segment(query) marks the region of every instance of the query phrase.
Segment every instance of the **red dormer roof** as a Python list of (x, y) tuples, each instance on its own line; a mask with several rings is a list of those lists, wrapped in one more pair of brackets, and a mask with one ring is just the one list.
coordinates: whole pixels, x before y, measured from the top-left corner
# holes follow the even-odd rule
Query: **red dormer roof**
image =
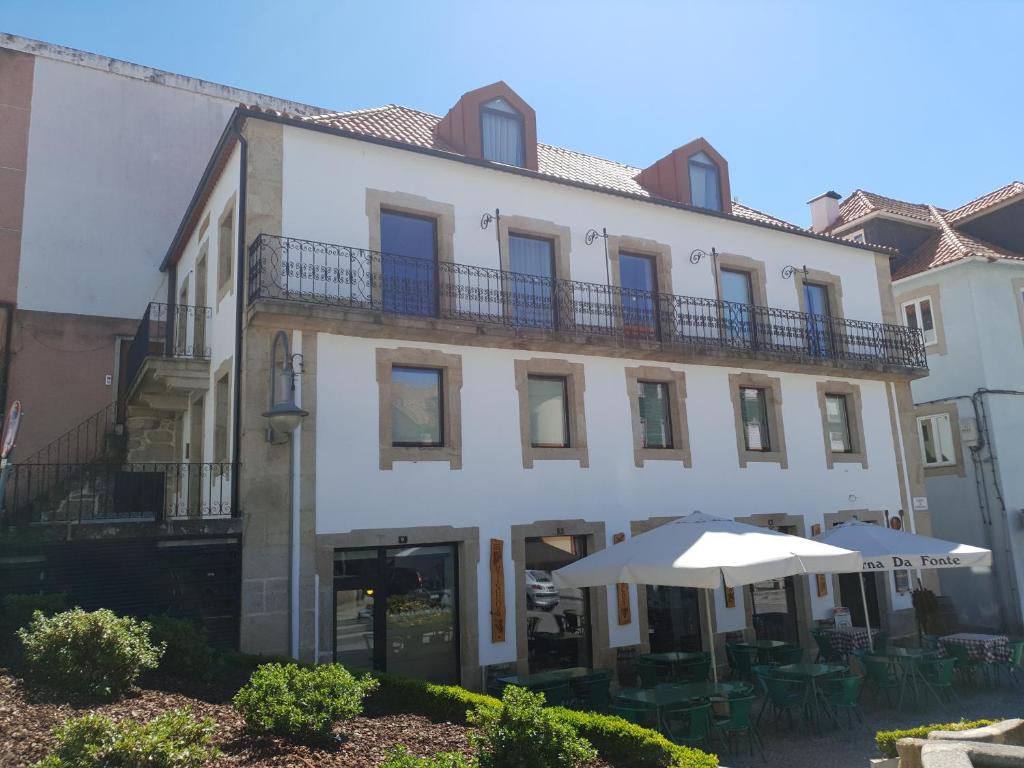
[(458, 153), (483, 159), (483, 146), (481, 132), (481, 106), (500, 97), (519, 112), (523, 119), (524, 167), (534, 171), (538, 170), (536, 115), (534, 110), (510, 87), (503, 80), (468, 92), (459, 99), (435, 127), (437, 137)]
[(727, 161), (703, 138), (698, 138), (680, 147), (641, 171), (635, 178), (637, 182), (654, 196), (693, 206), (690, 183), (689, 161), (691, 157), (703, 152), (718, 168), (721, 211), (725, 213), (732, 213), (732, 208)]

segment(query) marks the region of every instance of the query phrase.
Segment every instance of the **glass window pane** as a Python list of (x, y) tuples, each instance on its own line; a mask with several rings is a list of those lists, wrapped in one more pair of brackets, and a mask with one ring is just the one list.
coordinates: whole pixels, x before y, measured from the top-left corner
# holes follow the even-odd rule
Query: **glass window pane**
[(657, 289), (654, 259), (648, 256), (620, 253), (619, 260), (620, 284), (622, 289), (621, 302), (624, 330), (632, 335), (651, 336), (656, 328), (655, 295)]
[(647, 448), (673, 448), (668, 385), (664, 383), (646, 382), (638, 382), (638, 399), (641, 427), (642, 447)]
[(539, 538), (527, 538), (525, 544), (525, 572), (519, 577), (524, 579), (526, 588), (527, 648), (530, 672), (577, 667), (589, 667), (591, 663), (591, 649), (588, 590), (584, 589), (555, 587), (550, 573), (587, 555), (585, 537), (564, 535)]
[(830, 448), (832, 452), (843, 453), (852, 452), (852, 443), (849, 430), (847, 406), (847, 398), (843, 395), (826, 395), (826, 411), (829, 434)]
[(741, 412), (746, 450), (755, 451), (771, 451), (767, 417), (765, 390), (757, 388), (741, 388), (740, 392)]
[(528, 395), (530, 418), (530, 439), (533, 447), (567, 447), (569, 443), (567, 413), (566, 378), (540, 377), (530, 376), (528, 380)]
[(919, 422), (921, 433), (924, 457), (924, 463), (927, 465), (937, 463), (937, 452), (935, 444), (933, 424), (931, 419), (921, 419)]
[(443, 442), (442, 413), (442, 371), (435, 369), (411, 368), (394, 366), (391, 373), (392, 443), (397, 446), (441, 446)]
[(554, 304), (552, 300), (554, 281), (554, 246), (551, 240), (517, 235), (509, 235), (509, 262), (511, 290), (511, 315), (515, 325), (550, 328), (554, 326)]
[(721, 270), (721, 281), (722, 297), (724, 301), (745, 304), (753, 304), (751, 279), (749, 274), (745, 272), (732, 270)]
[(689, 171), (691, 190), (691, 202), (694, 206), (712, 210), (721, 210), (721, 201), (718, 168), (705, 153), (701, 152), (691, 157), (689, 161)]
[(949, 416), (946, 414), (941, 414), (934, 417), (934, 433), (936, 438), (937, 454), (939, 463), (948, 464), (955, 463), (955, 458), (951, 428)]
[(402, 314), (430, 316), (436, 314), (436, 223), (433, 219), (381, 210), (380, 216), (381, 238), (381, 278), (384, 310)]
[(915, 329), (919, 327), (917, 316), (916, 305), (912, 304), (905, 305), (904, 310), (907, 327)]
[(524, 166), (523, 123), (521, 115), (504, 100), (496, 99), (484, 105), (481, 111), (482, 143), (483, 158), (490, 160), (520, 166)]

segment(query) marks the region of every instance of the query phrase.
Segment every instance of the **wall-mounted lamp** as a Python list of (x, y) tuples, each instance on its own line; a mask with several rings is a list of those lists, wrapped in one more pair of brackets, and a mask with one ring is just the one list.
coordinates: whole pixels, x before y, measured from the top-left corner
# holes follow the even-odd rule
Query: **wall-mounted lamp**
[(802, 273), (804, 282), (807, 282), (809, 275), (809, 271), (806, 265), (799, 267), (788, 265), (782, 269), (781, 275), (783, 279), (788, 279), (793, 276), (794, 273), (798, 272)]
[(710, 254), (702, 249), (697, 248), (692, 251), (689, 257), (690, 263), (695, 265), (700, 263), (701, 260), (709, 256), (711, 257), (712, 263), (714, 263), (717, 257), (717, 252), (715, 248), (711, 249)]
[(610, 273), (610, 264), (608, 250), (608, 234), (606, 228), (602, 228), (600, 233), (596, 229), (592, 228), (585, 233), (585, 244), (589, 246), (593, 244), (598, 237), (604, 239), (604, 246), (606, 273), (606, 284), (611, 286)]
[[(299, 407), (295, 402), (296, 378), (298, 374), (295, 368), (296, 358), (301, 371), (302, 354), (291, 355), (289, 338), (285, 331), (278, 331), (272, 343), (269, 372), (269, 409), (263, 415), (269, 422), (266, 438), (268, 442), (273, 443), (275, 433), (290, 435), (299, 425), (308, 412)], [(279, 375), (286, 389), (278, 400), (277, 383)], [(278, 365), (278, 347), (283, 347), (279, 370)]]
[(480, 224), (481, 229), (486, 230), (492, 222), (496, 221), (500, 223), (500, 210), (496, 208), (493, 214), (489, 212), (484, 213), (481, 217)]

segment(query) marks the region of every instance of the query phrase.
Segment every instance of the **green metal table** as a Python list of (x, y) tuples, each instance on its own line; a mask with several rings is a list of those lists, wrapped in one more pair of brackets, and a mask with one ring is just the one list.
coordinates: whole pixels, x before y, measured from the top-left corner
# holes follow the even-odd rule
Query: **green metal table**
[(589, 677), (595, 673), (593, 669), (580, 667), (558, 669), (522, 675), (515, 675), (498, 678), (500, 682), (529, 689), (542, 688), (561, 683), (567, 684), (572, 680)]
[(918, 648), (905, 648), (894, 646), (874, 652), (874, 656), (888, 658), (900, 682), (900, 690), (897, 708), (902, 709), (903, 702), (908, 690), (912, 687), (915, 702), (919, 702), (922, 688), (933, 696), (939, 704), (942, 704), (942, 699), (920, 670), (920, 661), (937, 658), (941, 655), (938, 651)]
[(824, 712), (838, 727), (838, 721), (835, 716), (818, 686), (817, 680), (848, 672), (848, 667), (840, 664), (797, 663), (776, 667), (774, 672), (808, 681), (805, 696), (805, 717), (817, 728), (818, 719), (817, 714), (819, 710)]
[(786, 642), (777, 640), (753, 640), (753, 641), (738, 643), (738, 646), (756, 649), (758, 653), (758, 664), (767, 664), (772, 663), (771, 652), (778, 648), (784, 647), (790, 644)]
[(664, 723), (663, 713), (667, 709), (700, 699), (704, 700), (716, 697), (727, 697), (732, 693), (748, 689), (749, 685), (744, 683), (724, 682), (716, 683), (707, 682), (681, 684), (662, 684), (652, 688), (621, 688), (614, 696), (615, 700), (627, 705), (647, 707), (656, 711), (660, 730), (667, 733)]
[(704, 660), (708, 658), (708, 654), (701, 652), (691, 652), (673, 651), (671, 652), (653, 653), (638, 655), (638, 659), (648, 660), (655, 663), (666, 664), (688, 663)]

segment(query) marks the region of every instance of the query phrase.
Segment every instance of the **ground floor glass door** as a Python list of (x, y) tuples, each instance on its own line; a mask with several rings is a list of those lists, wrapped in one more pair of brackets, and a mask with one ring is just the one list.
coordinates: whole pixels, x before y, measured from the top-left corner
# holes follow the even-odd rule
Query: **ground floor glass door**
[(335, 599), (334, 612), (336, 661), (352, 669), (372, 669), (439, 682), (456, 683), (459, 679), (457, 552), (455, 545), (432, 545), (350, 550), (340, 550), (335, 553)]
[(591, 647), (589, 594), (586, 589), (567, 588), (557, 589), (552, 581), (551, 572), (586, 556), (586, 538), (581, 536), (551, 536), (526, 539), (526, 561), (523, 576), (526, 588), (527, 634), (529, 668), (531, 672), (568, 667), (587, 667), (591, 665)]
[[(838, 575), (840, 600), (842, 605), (848, 608), (853, 626), (865, 627), (864, 602), (866, 598), (871, 627), (877, 630), (880, 626), (880, 614), (877, 587), (877, 574), (871, 573), (846, 573)], [(860, 584), (857, 579), (863, 579), (864, 589), (864, 596), (862, 597)]]
[(698, 651), (702, 649), (702, 633), (698, 590), (690, 588), (647, 585), (646, 590), (648, 626), (651, 653), (659, 653), (673, 651)]
[(794, 580), (792, 576), (781, 579), (772, 579), (750, 585), (752, 621), (757, 640), (779, 640), (799, 644), (799, 639)]

